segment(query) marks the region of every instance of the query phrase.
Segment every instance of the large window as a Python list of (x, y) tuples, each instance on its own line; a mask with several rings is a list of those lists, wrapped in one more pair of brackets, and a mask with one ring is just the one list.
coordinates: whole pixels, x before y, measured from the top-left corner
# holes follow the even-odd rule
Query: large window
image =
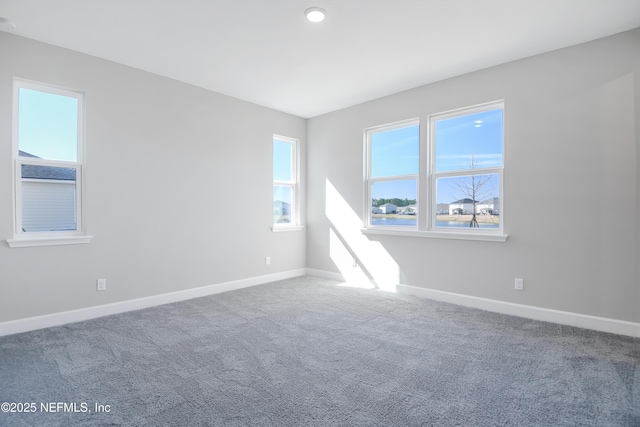
[(428, 131), (420, 138), (420, 127), (417, 120), (406, 121), (365, 130), (366, 146), (366, 231), (442, 237), (472, 238), (488, 236), (488, 240), (503, 240), (503, 116), (504, 107), (502, 102), (490, 103), (432, 115), (428, 119)]
[(297, 202), (298, 194), (298, 141), (294, 139), (280, 136), (273, 136), (273, 219), (274, 229), (290, 228), (298, 225), (298, 206)]
[(367, 163), (367, 178), (368, 222), (370, 226), (417, 227), (416, 213), (417, 209), (419, 169), (419, 126), (416, 120), (404, 122), (372, 128), (366, 131), (366, 140), (368, 156)]
[(84, 235), (82, 205), (83, 141), (83, 95), (77, 92), (37, 83), (15, 79), (14, 86), (14, 175), (15, 199), (14, 212), (15, 224), (14, 239), (8, 241), (11, 246), (23, 246), (47, 244), (86, 243), (89, 237)]
[(473, 107), (436, 115), (430, 116), (431, 142), (431, 180), (432, 204), (431, 227), (440, 230), (464, 228), (473, 230), (478, 229), (485, 231), (502, 229), (501, 219), (503, 155), (503, 103), (492, 103), (483, 106)]

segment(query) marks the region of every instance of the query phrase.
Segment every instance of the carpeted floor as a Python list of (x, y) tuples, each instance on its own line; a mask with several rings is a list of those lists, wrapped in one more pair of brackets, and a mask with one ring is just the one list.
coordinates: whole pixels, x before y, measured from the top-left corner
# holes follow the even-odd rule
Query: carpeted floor
[[(640, 426), (640, 340), (631, 338), (528, 320), (401, 295), (336, 286), (337, 282), (311, 277), (302, 277), (144, 310), (0, 338), (0, 402), (12, 402), (37, 411), (30, 413), (0, 413), (0, 426), (70, 426), (75, 425), (152, 426)], [(95, 412), (97, 403), (110, 412)]]

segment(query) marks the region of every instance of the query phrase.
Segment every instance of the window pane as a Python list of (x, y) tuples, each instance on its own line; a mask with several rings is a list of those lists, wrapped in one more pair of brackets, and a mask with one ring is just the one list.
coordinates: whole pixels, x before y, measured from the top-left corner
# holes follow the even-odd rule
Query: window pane
[(392, 181), (376, 182), (372, 184), (371, 192), (372, 198), (372, 208), (371, 225), (390, 226), (409, 226), (416, 227), (417, 209), (417, 182), (414, 178), (413, 180), (396, 180)]
[(290, 143), (273, 139), (273, 179), (280, 181), (293, 181), (292, 171), (293, 157), (293, 145)]
[(436, 205), (435, 209), (436, 221), (436, 227), (500, 228), (500, 201), (499, 196), (500, 180), (498, 174), (479, 175), (441, 178), (436, 179)]
[(78, 102), (76, 98), (53, 94), (23, 88), (19, 88), (19, 109), (18, 124), (20, 157), (37, 157), (50, 160), (77, 161), (78, 141)]
[(376, 132), (371, 135), (371, 177), (376, 177), (393, 176), (415, 174), (419, 173), (419, 125), (415, 125), (406, 127), (384, 131)]
[(292, 223), (292, 211), (293, 186), (282, 186), (274, 185), (273, 195), (274, 194), (273, 200), (274, 202), (274, 224), (283, 223)]
[(436, 172), (440, 172), (481, 168), (498, 167), (503, 166), (503, 108), (436, 121)]
[(44, 166), (22, 165), (22, 231), (27, 232), (60, 231), (77, 230), (76, 205), (76, 169)]

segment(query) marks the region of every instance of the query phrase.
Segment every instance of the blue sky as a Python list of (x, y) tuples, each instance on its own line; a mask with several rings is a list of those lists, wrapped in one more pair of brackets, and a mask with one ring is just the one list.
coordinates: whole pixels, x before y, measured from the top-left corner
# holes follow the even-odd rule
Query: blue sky
[(436, 127), (436, 172), (440, 172), (470, 169), (471, 155), (476, 168), (502, 166), (502, 110), (499, 109), (438, 121)]
[(419, 125), (412, 126), (374, 133), (371, 142), (372, 160), (371, 177), (377, 177), (414, 174), (419, 173)]
[[(436, 125), (436, 172), (445, 172), (470, 169), (472, 161), (476, 168), (502, 166), (502, 108), (438, 121)], [(372, 137), (372, 177), (396, 176), (419, 173), (419, 125), (375, 133)], [(374, 184), (372, 191), (372, 198), (399, 198), (416, 199), (419, 191), (421, 197), (426, 197), (428, 189), (417, 189), (417, 183), (412, 179)], [(437, 186), (437, 203), (450, 203), (466, 196), (456, 189), (456, 179), (440, 179)], [(482, 189), (486, 199), (498, 195), (499, 184), (497, 176), (493, 176)]]
[(52, 160), (77, 161), (78, 127), (78, 107), (76, 98), (52, 94), (28, 89), (19, 88), (19, 122), (18, 126), (19, 138), (19, 149), (41, 158)]
[(285, 181), (291, 181), (292, 179), (291, 173), (292, 157), (292, 144), (287, 142), (281, 141), (274, 139), (273, 144), (273, 172), (274, 180)]
[[(371, 177), (380, 177), (415, 174), (419, 174), (419, 125), (406, 127), (375, 133), (371, 135)], [(398, 181), (374, 183), (372, 190), (372, 197), (376, 199), (383, 198), (417, 199), (417, 180), (401, 180)]]

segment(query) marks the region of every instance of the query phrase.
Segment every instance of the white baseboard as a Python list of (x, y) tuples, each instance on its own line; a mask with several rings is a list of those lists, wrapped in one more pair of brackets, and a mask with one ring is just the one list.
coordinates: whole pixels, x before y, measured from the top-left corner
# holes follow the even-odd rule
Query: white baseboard
[[(489, 311), (504, 314), (565, 325), (640, 338), (640, 323), (556, 310), (495, 300), (436, 290), (408, 285), (398, 284), (395, 291), (401, 294), (410, 295)], [(308, 275), (339, 280), (344, 280), (342, 274), (307, 268)]]
[(494, 312), (565, 325), (636, 337), (640, 337), (640, 323), (581, 314), (501, 301), (465, 295), (407, 285), (397, 285), (397, 293), (407, 294)]
[[(313, 276), (336, 280), (345, 281), (340, 273), (308, 268), (288, 271), (227, 282), (131, 300), (45, 315), (10, 321), (0, 323), (0, 336), (2, 336), (87, 320), (104, 316), (156, 306), (215, 294), (300, 276), (307, 274)], [(640, 323), (580, 314), (500, 301), (408, 285), (397, 285), (396, 289), (398, 293), (410, 295), (521, 317), (634, 337), (640, 337)]]
[(307, 271), (305, 268), (243, 279), (179, 291), (119, 302), (56, 313), (4, 322), (0, 322), (0, 336), (8, 335), (92, 319), (104, 316), (126, 312), (215, 294), (263, 284), (276, 281), (305, 275)]

